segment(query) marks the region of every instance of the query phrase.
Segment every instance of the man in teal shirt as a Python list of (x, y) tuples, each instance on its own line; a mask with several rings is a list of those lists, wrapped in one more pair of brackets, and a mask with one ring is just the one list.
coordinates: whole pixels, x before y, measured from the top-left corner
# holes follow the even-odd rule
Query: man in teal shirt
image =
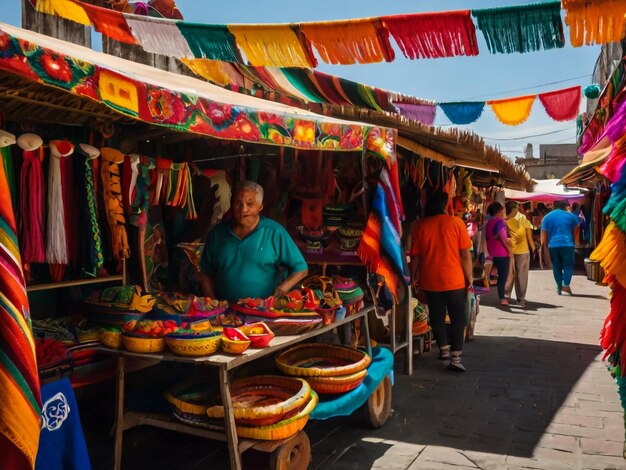
[(272, 295), (279, 295), (289, 291), (308, 274), (308, 267), (301, 253), (283, 226), (260, 215), (263, 205), (263, 187), (251, 181), (243, 181), (237, 185), (233, 197), (232, 205), (233, 219), (222, 222), (214, 227), (208, 234), (200, 265), (200, 279), (204, 295), (213, 298), (235, 302), (242, 298), (266, 298)]

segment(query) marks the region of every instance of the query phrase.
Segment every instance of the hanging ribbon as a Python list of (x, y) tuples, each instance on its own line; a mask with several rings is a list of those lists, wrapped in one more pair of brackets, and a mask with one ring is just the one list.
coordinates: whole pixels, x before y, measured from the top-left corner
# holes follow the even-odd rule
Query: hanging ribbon
[(301, 67), (309, 68), (317, 66), (316, 61), (310, 50), (307, 49), (290, 25), (286, 24), (279, 25), (229, 25), (228, 28), (235, 37), (237, 44), (244, 52), (250, 64), (256, 66)]
[(584, 45), (603, 44), (614, 42), (620, 42), (624, 36), (625, 24), (626, 0), (596, 0), (592, 2), (580, 0), (563, 0), (563, 7), (566, 11), (565, 22), (569, 27), (570, 35), (570, 42), (573, 47), (579, 47)]
[(231, 62), (243, 62), (233, 34), (229, 31), (227, 25), (211, 25), (183, 22), (178, 22), (177, 25), (181, 33), (187, 42), (189, 47), (196, 58), (201, 58)]
[(535, 99), (536, 95), (528, 96), (488, 101), (487, 102), (491, 107), (499, 121), (504, 124), (513, 126), (525, 122), (528, 118)]
[(566, 121), (575, 119), (579, 112), (581, 97), (581, 86), (573, 87), (561, 90), (538, 94), (539, 98), (547, 114), (553, 119), (557, 121)]
[(100, 7), (83, 2), (79, 3), (84, 9), (95, 30), (110, 38), (127, 44), (136, 45), (137, 43), (129, 27), (123, 14), (115, 10)]
[(476, 18), (478, 27), (484, 35), (490, 53), (501, 53), (526, 52), (559, 48), (564, 47), (564, 36), (560, 13), (561, 5), (558, 0), (545, 3), (473, 10), (472, 15)]
[(379, 21), (377, 18), (366, 18), (337, 22), (322, 22), (300, 23), (300, 29), (315, 48), (324, 62), (330, 64), (378, 63), (384, 61), (390, 62), (394, 59), (395, 55), (389, 41), (389, 34), (387, 30), (378, 25)]
[(65, 142), (59, 141), (54, 141), (49, 144), (51, 149), (50, 156), (48, 184), (48, 208), (47, 227), (46, 250), (46, 262), (50, 264), (63, 265), (68, 265), (68, 248), (66, 235), (65, 212), (66, 209), (63, 203), (63, 190), (61, 164), (61, 160), (65, 155), (68, 150), (65, 146)]
[(432, 127), (435, 119), (436, 109), (436, 104), (416, 104), (410, 103), (394, 102), (394, 105), (400, 110), (400, 114), (411, 119), (421, 122)]
[(433, 13), (421, 13), (405, 15), (385, 16), (381, 17), (382, 22), (398, 45), (404, 56), (410, 59), (425, 58), (436, 58), (458, 56), (474, 56), (478, 54), (478, 50), (475, 27), (472, 21), (469, 10)]
[(449, 103), (438, 103), (438, 105), (444, 112), (447, 117), (453, 124), (460, 125), (464, 125), (472, 123), (479, 119), (483, 112), (485, 106), (485, 102), (451, 102)]
[(44, 220), (45, 188), (41, 158), (43, 149), (39, 149), (35, 151), (23, 151), (23, 162), (20, 175), (20, 246), (24, 263), (45, 263)]
[(135, 15), (125, 15), (126, 21), (133, 35), (138, 43), (147, 52), (179, 58), (193, 58), (194, 55), (186, 40), (179, 29), (174, 22), (161, 19), (146, 17)]

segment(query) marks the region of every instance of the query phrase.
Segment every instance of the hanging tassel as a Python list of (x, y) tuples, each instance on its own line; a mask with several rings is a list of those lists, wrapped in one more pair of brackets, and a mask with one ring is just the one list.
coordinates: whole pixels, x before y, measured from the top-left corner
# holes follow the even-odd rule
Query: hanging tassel
[(475, 27), (472, 21), (469, 10), (460, 11), (429, 13), (420, 13), (405, 15), (385, 16), (381, 17), (382, 23), (397, 43), (404, 56), (410, 59), (451, 57), (456, 56), (477, 56), (478, 50)]
[(528, 96), (488, 101), (487, 102), (491, 107), (499, 121), (504, 124), (513, 126), (524, 122), (528, 119), (533, 104), (535, 100), (536, 95)]
[(41, 156), (43, 148), (35, 151), (23, 151), (23, 162), (20, 177), (20, 241), (23, 263), (44, 263), (46, 259), (46, 254), (44, 238), (44, 213), (45, 189)]
[(626, 0), (596, 0), (592, 2), (580, 0), (563, 0), (563, 7), (566, 11), (565, 22), (569, 27), (570, 35), (570, 42), (573, 47), (579, 47), (584, 45), (603, 44), (614, 42), (620, 42), (624, 36), (625, 24)]
[(114, 258), (118, 260), (130, 257), (130, 252), (125, 224), (126, 223), (122, 201), (122, 192), (120, 177), (120, 165), (124, 160), (124, 155), (119, 151), (115, 149), (106, 147), (101, 149), (101, 168), (102, 190), (106, 213), (111, 235), (111, 244)]
[(581, 86), (576, 86), (570, 88), (549, 92), (539, 94), (539, 99), (550, 117), (556, 121), (566, 121), (575, 119), (579, 112), (581, 97)]
[(229, 25), (228, 28), (235, 37), (237, 44), (244, 52), (250, 64), (256, 66), (296, 67), (311, 68), (318, 66), (307, 44), (303, 44), (291, 25), (282, 24), (280, 25)]
[(448, 103), (438, 103), (438, 105), (444, 112), (444, 113), (453, 124), (460, 125), (470, 124), (478, 120), (482, 114), (485, 106), (485, 102), (452, 102)]
[(68, 261), (67, 245), (65, 227), (65, 219), (62, 192), (61, 169), (60, 155), (56, 155), (51, 151), (49, 167), (48, 188), (48, 206), (47, 229), (46, 258), (46, 263), (53, 264), (66, 265)]
[(185, 22), (178, 22), (177, 25), (181, 33), (187, 42), (189, 47), (196, 58), (201, 58), (231, 62), (243, 63), (234, 35), (228, 29), (227, 25), (210, 25)]
[(483, 34), (488, 47), (491, 53), (505, 53), (538, 51), (564, 47), (564, 36), (560, 13), (561, 5), (559, 1), (553, 1), (548, 3), (533, 4), (485, 9), (472, 10), (472, 15), (476, 18), (478, 27)]
[(601, 241), (590, 256), (590, 259), (598, 260), (608, 276), (614, 276), (617, 281), (624, 286), (626, 286), (626, 234), (619, 229), (614, 222), (611, 222), (605, 231)]
[(395, 55), (389, 41), (389, 33), (380, 23), (378, 18), (364, 18), (354, 20), (335, 22), (313, 22), (300, 24), (300, 29), (309, 41), (313, 45), (324, 62), (330, 64), (336, 64), (375, 63), (385, 61), (389, 62), (393, 60)]

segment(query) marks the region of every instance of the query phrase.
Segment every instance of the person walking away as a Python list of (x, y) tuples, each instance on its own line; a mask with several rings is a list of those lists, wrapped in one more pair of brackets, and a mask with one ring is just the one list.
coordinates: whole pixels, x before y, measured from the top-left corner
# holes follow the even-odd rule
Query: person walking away
[(488, 250), (491, 255), (498, 274), (497, 287), (500, 305), (504, 307), (509, 306), (509, 301), (505, 294), (506, 285), (510, 267), (511, 248), (507, 230), (507, 226), (504, 219), (505, 209), (501, 203), (494, 201), (487, 207), (487, 212), (491, 217), (487, 223), (485, 229), (485, 234)]
[(533, 238), (532, 225), (525, 215), (519, 211), (519, 204), (514, 201), (507, 201), (505, 205), (506, 213), (506, 224), (511, 237), (511, 245), (513, 256), (513, 264), (512, 275), (505, 289), (505, 297), (511, 298), (511, 295), (514, 285), (517, 301), (520, 307), (526, 308), (526, 295), (531, 254), (534, 253), (535, 247)]
[[(466, 304), (469, 288), (472, 284), (472, 259), (470, 251), (472, 244), (465, 225), (461, 219), (447, 214), (448, 194), (438, 191), (428, 199), (425, 210), (425, 218), (417, 223), (412, 234), (411, 261), (410, 266), (414, 286), (425, 292), (429, 308), (431, 327), (439, 349), (439, 359), (449, 360), (448, 369), (457, 372), (465, 372), (465, 367), (461, 362), (466, 322)], [(451, 326), (449, 339), (447, 334), (445, 322), (446, 311), (450, 318)]]
[(572, 295), (570, 284), (573, 272), (574, 262), (574, 251), (575, 247), (574, 238), (574, 231), (580, 222), (580, 218), (565, 210), (569, 204), (565, 201), (556, 201), (554, 204), (554, 209), (543, 218), (541, 229), (541, 240), (542, 250), (547, 247), (549, 255), (553, 268), (553, 273), (557, 286), (557, 292), (560, 296), (562, 292), (566, 292)]

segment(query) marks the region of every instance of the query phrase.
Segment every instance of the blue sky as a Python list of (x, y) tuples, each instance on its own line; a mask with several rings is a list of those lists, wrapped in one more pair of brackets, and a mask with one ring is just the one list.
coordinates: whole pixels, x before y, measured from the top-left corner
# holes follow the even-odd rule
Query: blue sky
[[(481, 33), (477, 31), (479, 43), (479, 55), (475, 57), (463, 57), (411, 61), (398, 54), (395, 62), (369, 65), (332, 66), (321, 63), (319, 70), (374, 86), (436, 101), (482, 100), (538, 93), (580, 84), (584, 86), (590, 84), (591, 75), (600, 47), (571, 48), (566, 28), (566, 45), (563, 49), (522, 54), (489, 54)], [(176, 0), (187, 21), (214, 23), (252, 23), (295, 22), (340, 19), (418, 12), (484, 8), (520, 4), (525, 2), (508, 0), (360, 0), (319, 0), (315, 2), (295, 2), (291, 0), (240, 0), (236, 2), (192, 0)], [(476, 123), (466, 127), (483, 136), (488, 143), (499, 146), (504, 153), (513, 157), (520, 156), (525, 144), (532, 143), (536, 157), (540, 143), (575, 143), (575, 122), (556, 122), (547, 116), (541, 104), (536, 100), (529, 119), (521, 125), (512, 127), (501, 124), (488, 107)], [(20, 26), (20, 2), (13, 0), (0, 0), (0, 21)], [(450, 127), (449, 121), (439, 108), (435, 125)], [(580, 109), (586, 107), (584, 97)], [(550, 135), (534, 136), (556, 131)], [(561, 83), (539, 86), (555, 82)]]

